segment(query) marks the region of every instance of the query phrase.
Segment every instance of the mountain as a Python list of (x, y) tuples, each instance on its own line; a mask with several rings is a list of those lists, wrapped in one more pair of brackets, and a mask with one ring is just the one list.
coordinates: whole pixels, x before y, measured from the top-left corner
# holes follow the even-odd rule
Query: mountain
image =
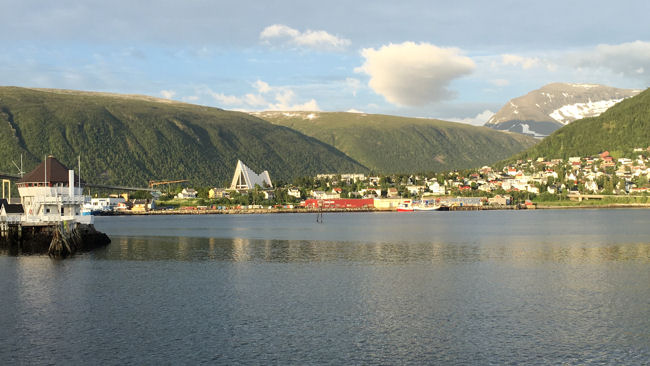
[(538, 140), (523, 135), (503, 132), (465, 124), (429, 119), (411, 118), (372, 114), (333, 112), (261, 112), (254, 115), (276, 124), (298, 130), (338, 149), (370, 169), (383, 173), (405, 173), (448, 170), (470, 168), (489, 164), (508, 157), (533, 145)]
[(556, 131), (529, 150), (517, 155), (512, 159), (521, 159), (542, 157), (551, 158), (567, 158), (571, 156), (591, 156), (607, 150), (615, 156), (632, 152), (636, 147), (645, 149), (650, 146), (650, 89), (647, 89), (636, 96), (626, 99), (607, 110), (599, 116), (578, 120)]
[(582, 118), (598, 116), (612, 106), (624, 99), (638, 94), (641, 90), (620, 89), (606, 86), (591, 84), (581, 84), (553, 83), (520, 97), (511, 100), (486, 122), (485, 126), (499, 130), (516, 132), (537, 137), (544, 137), (565, 125)]
[(60, 90), (43, 90), (0, 86), (0, 172), (15, 174), (17, 170), (12, 161), (18, 162), (22, 153), (24, 162), (24, 170), (28, 172), (41, 162), (47, 154), (52, 154), (68, 167), (77, 167), (77, 156), (81, 156), (82, 168), (82, 179), (90, 183), (146, 186), (149, 179), (190, 179), (190, 184), (222, 186), (230, 180), (239, 158), (257, 172), (268, 170), (273, 180), (289, 180), (297, 176), (312, 175), (323, 172), (366, 172), (366, 168), (331, 146), (291, 129), (276, 125), (247, 114), (147, 97)]

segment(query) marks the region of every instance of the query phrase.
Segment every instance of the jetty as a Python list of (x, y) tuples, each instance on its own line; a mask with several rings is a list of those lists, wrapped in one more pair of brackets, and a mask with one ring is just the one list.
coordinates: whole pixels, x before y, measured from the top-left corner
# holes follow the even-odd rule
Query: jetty
[(106, 234), (97, 231), (94, 227), (93, 216), (83, 210), (83, 206), (88, 198), (83, 195), (82, 181), (77, 174), (50, 155), (34, 170), (20, 178), (16, 183), (20, 197), (19, 202), (11, 198), (11, 185), (8, 180), (3, 180), (2, 189), (3, 197), (0, 201), (0, 250), (13, 254), (49, 254), (50, 256), (64, 258), (77, 252), (89, 250), (109, 244), (110, 240)]

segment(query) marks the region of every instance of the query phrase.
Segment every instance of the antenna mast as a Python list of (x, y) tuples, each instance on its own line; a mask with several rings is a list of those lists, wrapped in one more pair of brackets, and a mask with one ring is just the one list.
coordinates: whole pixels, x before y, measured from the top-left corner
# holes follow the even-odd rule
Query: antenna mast
[(20, 168), (12, 159), (12, 162), (14, 165), (18, 170), (21, 178), (22, 178), (24, 174), (23, 168), (22, 153), (21, 155), (20, 164)]

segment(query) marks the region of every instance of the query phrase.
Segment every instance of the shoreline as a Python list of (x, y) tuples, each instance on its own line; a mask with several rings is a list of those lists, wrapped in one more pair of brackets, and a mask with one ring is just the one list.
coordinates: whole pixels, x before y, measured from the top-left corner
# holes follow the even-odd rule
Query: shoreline
[[(101, 214), (96, 216), (138, 216), (161, 215), (229, 215), (252, 214), (270, 214), (293, 213), (315, 214), (320, 213), (371, 212), (376, 212), (380, 213), (389, 212), (398, 212), (395, 210), (368, 208), (360, 209), (326, 209), (320, 210), (296, 208), (290, 209), (284, 209), (274, 208), (272, 209), (235, 209), (219, 210), (215, 209), (197, 210), (172, 210), (130, 211), (121, 211)], [(524, 211), (535, 210), (600, 209), (650, 209), (650, 203), (646, 204), (612, 204), (590, 205), (538, 205), (533, 208), (519, 208), (516, 206), (472, 206), (452, 207), (449, 211), (481, 211), (504, 210), (520, 210)]]

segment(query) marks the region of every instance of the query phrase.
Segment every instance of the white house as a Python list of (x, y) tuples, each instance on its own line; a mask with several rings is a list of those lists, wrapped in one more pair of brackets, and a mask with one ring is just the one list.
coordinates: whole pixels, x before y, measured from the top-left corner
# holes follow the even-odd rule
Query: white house
[(197, 197), (197, 193), (194, 189), (190, 188), (184, 188), (177, 196), (177, 198), (182, 199), (192, 199)]
[(435, 195), (444, 195), (446, 192), (445, 187), (444, 185), (440, 185), (437, 181), (434, 181), (433, 183), (429, 185), (429, 190)]
[(335, 199), (340, 198), (340, 194), (333, 191), (329, 192), (322, 191), (318, 190), (312, 190), (310, 195), (314, 198), (319, 199)]
[(295, 188), (289, 188), (287, 192), (288, 195), (299, 199), (301, 198), (301, 193), (299, 189)]

